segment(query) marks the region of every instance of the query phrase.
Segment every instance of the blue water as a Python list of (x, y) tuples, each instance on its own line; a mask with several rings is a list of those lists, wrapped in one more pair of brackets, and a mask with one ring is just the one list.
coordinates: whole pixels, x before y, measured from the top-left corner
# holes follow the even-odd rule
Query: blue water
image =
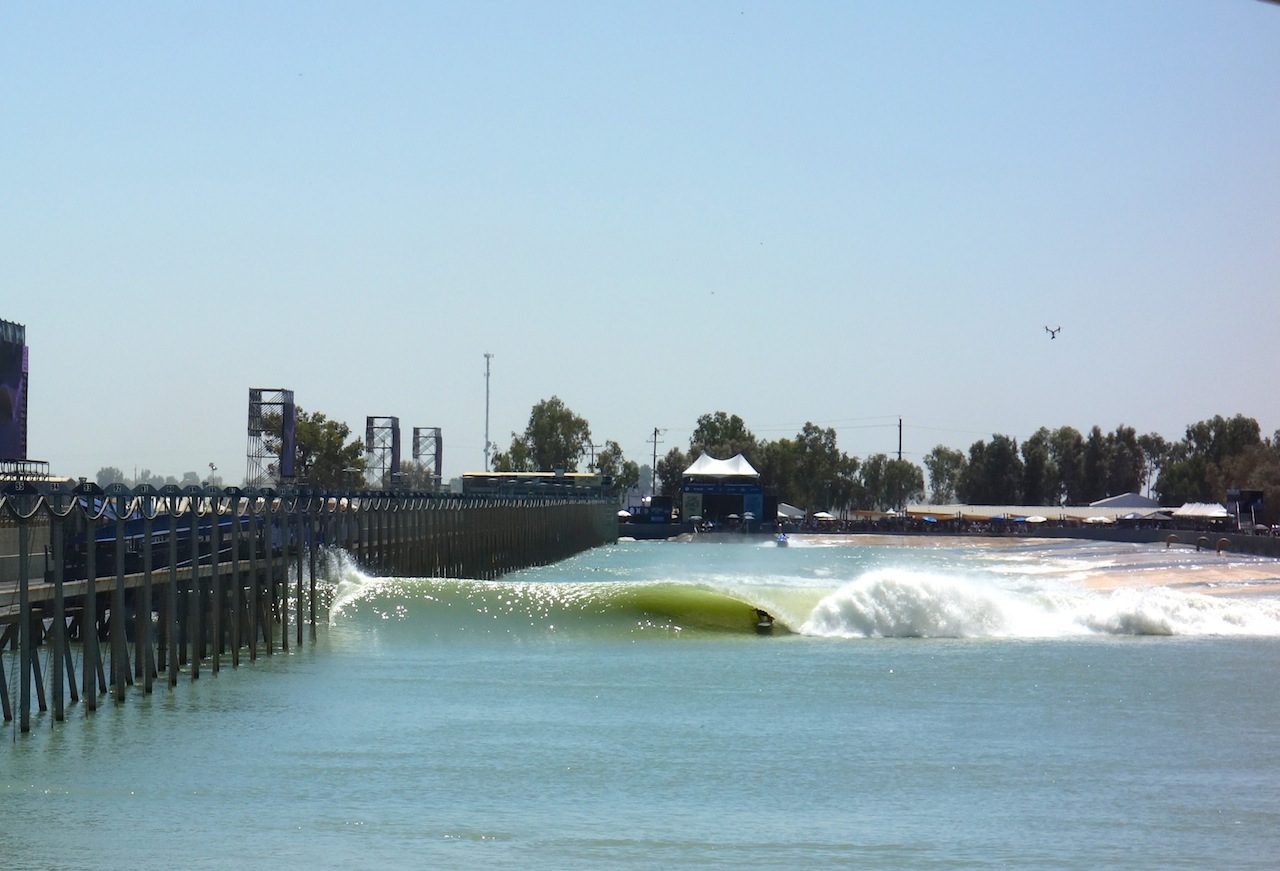
[[(5, 868), (486, 868), (823, 867), (922, 868), (1274, 867), (1280, 846), (1280, 704), (1274, 691), (1280, 658), (1280, 565), (1150, 546), (941, 540), (910, 546), (815, 539), (784, 548), (751, 544), (629, 543), (493, 582), (371, 578), (347, 562), (333, 565), (331, 618), (302, 649), (143, 696), (140, 692), (54, 727), (46, 715), (0, 750), (0, 854)], [(755, 632), (757, 606), (778, 621), (767, 638)]]

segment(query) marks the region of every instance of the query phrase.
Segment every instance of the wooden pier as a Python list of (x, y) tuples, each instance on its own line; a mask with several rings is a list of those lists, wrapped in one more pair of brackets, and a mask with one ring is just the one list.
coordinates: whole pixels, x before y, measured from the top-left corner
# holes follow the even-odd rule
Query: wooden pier
[(334, 492), (303, 489), (163, 488), (13, 482), (0, 489), (0, 549), (17, 555), (12, 579), (0, 578), (0, 697), (5, 723), (17, 719), (20, 731), (29, 732), (33, 705), (57, 722), (64, 721), (68, 702), (95, 711), (101, 696), (123, 701), (130, 692), (150, 693), (158, 680), (173, 688), (184, 673), (192, 679), (284, 650), (303, 643), (307, 626), (313, 639), (323, 594), (323, 564), (337, 548), (346, 551), (364, 568), (378, 575), (491, 579), (516, 569), (553, 562), (617, 538), (616, 504), (601, 497), (463, 497), (426, 493)]

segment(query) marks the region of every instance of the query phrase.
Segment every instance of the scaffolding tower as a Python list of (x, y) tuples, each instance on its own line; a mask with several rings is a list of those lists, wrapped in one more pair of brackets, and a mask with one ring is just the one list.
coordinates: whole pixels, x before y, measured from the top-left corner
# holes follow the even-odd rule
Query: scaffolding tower
[(414, 427), (413, 434), (412, 457), (416, 465), (431, 476), (431, 489), (439, 491), (442, 481), (442, 436), (440, 427)]
[(366, 421), (366, 433), (365, 446), (366, 450), (365, 475), (367, 485), (371, 488), (389, 490), (397, 486), (400, 472), (400, 458), (401, 450), (399, 417), (389, 417), (367, 416)]
[(294, 481), (296, 409), (293, 390), (279, 388), (249, 388), (246, 487), (261, 487)]

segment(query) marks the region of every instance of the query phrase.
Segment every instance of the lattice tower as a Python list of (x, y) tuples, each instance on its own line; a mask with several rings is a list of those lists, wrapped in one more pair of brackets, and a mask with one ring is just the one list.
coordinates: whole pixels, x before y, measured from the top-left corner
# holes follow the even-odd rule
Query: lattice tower
[(294, 433), (296, 410), (293, 390), (280, 388), (249, 388), (246, 486), (260, 487), (292, 482), (295, 476), (293, 465)]
[(426, 470), (431, 476), (431, 488), (438, 490), (442, 482), (442, 440), (441, 427), (415, 427), (413, 431), (413, 439), (412, 454), (415, 464)]
[(376, 489), (391, 489), (396, 486), (400, 470), (400, 430), (398, 417), (384, 417), (368, 416), (366, 420), (366, 437), (365, 442), (366, 452), (365, 475), (367, 486)]

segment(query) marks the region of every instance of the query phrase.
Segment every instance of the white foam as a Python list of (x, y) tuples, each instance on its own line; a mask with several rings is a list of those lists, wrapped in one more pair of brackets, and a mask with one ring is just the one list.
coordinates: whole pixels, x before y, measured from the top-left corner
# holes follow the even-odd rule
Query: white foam
[(333, 548), (326, 551), (329, 560), (326, 580), (330, 586), (332, 594), (332, 600), (330, 604), (330, 623), (343, 614), (345, 608), (362, 599), (379, 589), (384, 580), (368, 574), (362, 570), (354, 558), (345, 550)]
[(1094, 634), (1131, 635), (1280, 635), (1280, 603), (1270, 599), (1226, 599), (1159, 588), (1133, 589), (1099, 592), (1071, 589), (1062, 585), (1026, 585), (1012, 589), (984, 578), (890, 569), (874, 570), (826, 595), (798, 628), (801, 634), (830, 637), (1052, 637)]

